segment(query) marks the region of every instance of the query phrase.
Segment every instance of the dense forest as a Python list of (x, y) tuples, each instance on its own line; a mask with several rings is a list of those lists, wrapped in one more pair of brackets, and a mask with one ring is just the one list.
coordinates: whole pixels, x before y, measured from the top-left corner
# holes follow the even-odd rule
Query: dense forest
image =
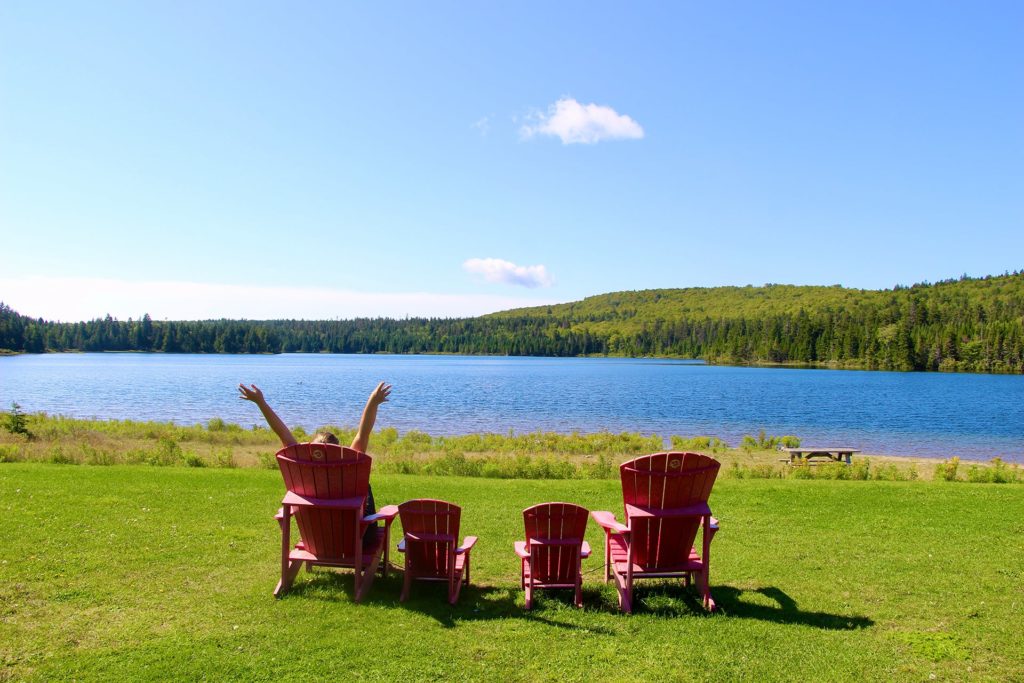
[(968, 278), (882, 290), (787, 285), (649, 290), (606, 294), (567, 304), (514, 310), (473, 318), (360, 319), (337, 321), (269, 320), (154, 321), (147, 315), (137, 320), (120, 321), (111, 317), (73, 324), (25, 317), (0, 302), (0, 349), (17, 352), (80, 351), (147, 351), (193, 353), (441, 353), (558, 356), (606, 355), (699, 358), (715, 363), (786, 363), (874, 369), (1024, 373), (1024, 271), (996, 277)]

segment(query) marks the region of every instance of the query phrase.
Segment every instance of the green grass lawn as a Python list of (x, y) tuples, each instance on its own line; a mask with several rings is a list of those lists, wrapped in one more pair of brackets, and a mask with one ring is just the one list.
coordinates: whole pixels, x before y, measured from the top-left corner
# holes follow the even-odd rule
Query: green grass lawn
[(400, 571), (377, 579), (365, 604), (352, 604), (352, 575), (323, 569), (300, 574), (291, 593), (279, 602), (270, 595), (278, 573), (279, 532), (272, 516), (284, 491), (280, 476), (271, 470), (68, 466), (18, 463), (0, 465), (0, 680), (232, 679), (405, 680), (453, 678), (520, 680), (931, 680), (1023, 680), (1024, 657), (1024, 496), (1019, 487), (929, 482), (872, 482), (720, 479), (710, 501), (723, 526), (713, 545), (712, 590), (721, 612), (706, 616), (693, 595), (668, 581), (642, 584), (633, 616), (617, 613), (614, 590), (601, 582), (602, 539), (592, 522), (587, 533), (596, 555), (585, 562), (585, 609), (574, 609), (568, 592), (543, 594), (533, 612), (525, 612), (512, 543), (522, 535), (521, 508), (557, 499), (621, 513), (617, 481), (522, 481), (379, 474), (373, 479), (378, 506), (417, 497), (440, 497), (463, 505), (463, 532), (481, 537), (473, 555), (473, 581), (454, 608), (445, 604), (442, 586), (415, 585), (411, 601), (399, 605)]

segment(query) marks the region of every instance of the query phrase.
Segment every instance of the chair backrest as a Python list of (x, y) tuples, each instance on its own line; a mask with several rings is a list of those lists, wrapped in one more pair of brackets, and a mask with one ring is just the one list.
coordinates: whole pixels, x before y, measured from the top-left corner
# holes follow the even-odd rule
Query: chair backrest
[(457, 546), (461, 515), (461, 508), (454, 504), (440, 500), (426, 499), (417, 499), (404, 502), (398, 506), (406, 546), (405, 555), (418, 576), (428, 576), (443, 577), (448, 576), (454, 560), (454, 550)]
[(277, 454), (277, 461), (287, 489), (303, 497), (329, 500), (350, 499), (358, 500), (352, 509), (331, 509), (298, 507), (295, 514), (300, 533), (307, 550), (321, 558), (348, 558), (354, 555), (357, 538), (361, 538), (359, 527), (368, 490), (372, 459), (366, 454), (334, 444), (302, 443), (283, 448)]
[[(698, 453), (668, 452), (643, 456), (622, 464), (620, 472), (626, 516), (631, 529), (634, 562), (647, 570), (670, 569), (686, 562), (701, 522), (701, 514), (671, 514), (683, 510), (705, 508), (721, 464), (714, 459)], [(655, 516), (630, 515), (630, 506), (652, 512)], [(665, 511), (669, 516), (657, 516), (659, 511)]]
[[(536, 580), (553, 583), (572, 583), (577, 576), (582, 545), (589, 514), (588, 510), (575, 504), (554, 502), (536, 505), (523, 511), (527, 548), (532, 548), (531, 572)], [(531, 547), (531, 541), (539, 541)]]

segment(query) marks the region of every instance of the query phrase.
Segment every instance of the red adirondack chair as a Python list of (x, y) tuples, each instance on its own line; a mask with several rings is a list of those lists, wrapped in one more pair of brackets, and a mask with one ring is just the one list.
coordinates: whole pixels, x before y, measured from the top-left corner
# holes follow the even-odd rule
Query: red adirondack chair
[[(697, 576), (704, 607), (711, 612), (716, 608), (709, 587), (710, 544), (718, 528), (718, 521), (713, 517), (707, 502), (721, 464), (712, 458), (698, 453), (667, 452), (640, 457), (619, 466), (627, 524), (620, 524), (611, 512), (601, 511), (593, 512), (592, 517), (605, 531), (605, 582), (614, 574), (619, 597), (619, 606), (625, 612), (631, 612), (633, 583), (636, 579), (682, 577), (686, 586)], [(698, 553), (693, 546), (697, 532), (702, 529), (702, 552)]]
[[(359, 602), (368, 592), (383, 556), (382, 573), (387, 573), (390, 525), (399, 511), (395, 505), (384, 506), (377, 514), (364, 517), (364, 507), (368, 491), (372, 459), (366, 454), (334, 444), (304, 443), (282, 448), (276, 456), (287, 490), (276, 518), (280, 525), (282, 535), (281, 558), (281, 579), (274, 591), (275, 597), (281, 597), (290, 587), (304, 561), (309, 569), (315, 565), (349, 568), (354, 569), (354, 601)], [(294, 516), (302, 539), (290, 549), (290, 519)], [(364, 531), (379, 520), (384, 520), (384, 527), (376, 529), (374, 537), (364, 542)]]
[(591, 548), (583, 538), (588, 518), (588, 509), (569, 503), (544, 503), (525, 509), (523, 515), (527, 540), (514, 542), (514, 550), (521, 560), (522, 586), (525, 592), (525, 608), (532, 609), (534, 589), (571, 588), (575, 590), (574, 600), (576, 607), (582, 607), (582, 584), (581, 561), (591, 554)]
[(469, 535), (457, 546), (461, 514), (461, 507), (448, 502), (429, 499), (418, 499), (405, 502), (397, 506), (403, 529), (403, 538), (397, 549), (405, 555), (403, 588), (400, 601), (408, 600), (412, 579), (428, 581), (446, 581), (448, 585), (448, 597), (451, 604), (456, 604), (463, 581), (468, 585), (470, 578), (470, 552), (478, 538)]

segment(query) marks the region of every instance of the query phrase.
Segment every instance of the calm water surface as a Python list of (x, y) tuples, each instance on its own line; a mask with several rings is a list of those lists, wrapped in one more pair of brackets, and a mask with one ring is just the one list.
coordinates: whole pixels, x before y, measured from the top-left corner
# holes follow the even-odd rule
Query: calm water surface
[(848, 446), (875, 453), (987, 459), (996, 456), (1024, 462), (1024, 376), (871, 372), (708, 366), (699, 363), (659, 360), (295, 354), (256, 356), (131, 354), (53, 354), (0, 357), (0, 407), (17, 401), (25, 411), (85, 417), (203, 423), (213, 416), (247, 426), (263, 422), (255, 405), (236, 399), (238, 382), (256, 382), (286, 422), (312, 429), (324, 424), (354, 427), (369, 390), (381, 379), (395, 384), (394, 396), (381, 410), (377, 425), (420, 430), (436, 435), (474, 432), (601, 431), (718, 436), (735, 446), (744, 434), (795, 434), (807, 445)]

